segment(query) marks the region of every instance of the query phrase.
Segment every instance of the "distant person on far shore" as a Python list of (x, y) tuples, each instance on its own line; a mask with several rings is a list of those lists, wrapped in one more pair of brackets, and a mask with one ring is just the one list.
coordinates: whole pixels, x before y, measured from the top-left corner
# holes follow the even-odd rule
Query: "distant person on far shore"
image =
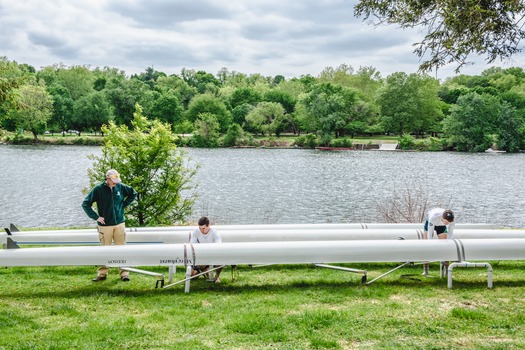
[[(453, 212), (449, 209), (437, 208), (432, 208), (428, 213), (427, 220), (425, 221), (424, 228), (423, 239), (432, 239), (434, 235), (434, 231), (439, 239), (453, 239), (453, 233), (455, 224), (454, 221), (455, 217)], [(424, 268), (423, 275), (426, 276), (428, 275), (428, 263), (424, 263)], [(445, 262), (445, 265), (448, 266), (448, 262)]]
[[(190, 239), (190, 243), (222, 243), (222, 239), (218, 231), (210, 227), (210, 220), (204, 216), (199, 219), (198, 224), (199, 227), (192, 232)], [(200, 273), (206, 272), (211, 267), (207, 265), (197, 265), (192, 267), (192, 271), (191, 275), (194, 276)], [(215, 270), (215, 276), (213, 280), (216, 283), (220, 283), (220, 274), (223, 268), (218, 268), (220, 269)]]

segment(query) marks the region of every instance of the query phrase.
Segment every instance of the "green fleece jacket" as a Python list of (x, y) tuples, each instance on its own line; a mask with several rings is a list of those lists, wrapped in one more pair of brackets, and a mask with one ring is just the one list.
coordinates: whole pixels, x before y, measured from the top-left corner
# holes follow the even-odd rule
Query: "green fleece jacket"
[[(82, 203), (82, 207), (88, 216), (94, 220), (97, 220), (99, 216), (104, 218), (105, 224), (103, 225), (98, 222), (98, 225), (105, 226), (110, 226), (117, 225), (125, 221), (124, 213), (124, 209), (132, 203), (137, 198), (137, 192), (131, 187), (118, 182), (112, 189), (104, 182), (93, 188), (89, 194), (87, 195)], [(93, 203), (97, 203), (97, 209), (98, 213), (93, 210)]]

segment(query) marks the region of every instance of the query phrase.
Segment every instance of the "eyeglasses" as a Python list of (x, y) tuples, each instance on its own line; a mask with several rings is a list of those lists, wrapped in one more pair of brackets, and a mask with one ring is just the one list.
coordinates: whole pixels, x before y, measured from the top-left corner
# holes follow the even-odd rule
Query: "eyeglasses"
[(115, 179), (121, 177), (119, 175), (111, 174), (113, 175), (108, 175), (107, 178)]

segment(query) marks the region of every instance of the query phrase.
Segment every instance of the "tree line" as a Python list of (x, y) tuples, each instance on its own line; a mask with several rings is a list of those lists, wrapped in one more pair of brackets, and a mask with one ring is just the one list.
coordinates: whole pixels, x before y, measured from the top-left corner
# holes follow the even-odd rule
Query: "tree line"
[(477, 152), (492, 147), (514, 153), (525, 147), (525, 71), (520, 67), (504, 68), (492, 67), (475, 76), (459, 75), (441, 81), (423, 73), (396, 72), (384, 78), (374, 67), (362, 67), (356, 70), (347, 64), (326, 68), (316, 76), (306, 75), (287, 79), (280, 75), (269, 77), (258, 74), (249, 75), (223, 68), (215, 75), (208, 72), (182, 69), (180, 73), (169, 75), (149, 67), (142, 73), (129, 76), (119, 68), (54, 65), (39, 69), (0, 57), (0, 125), (3, 130), (14, 132), (22, 130), (30, 131), (36, 139), (45, 132), (60, 133), (73, 130), (80, 135), (86, 132), (99, 132), (110, 123), (131, 127), (137, 103), (147, 119), (169, 124), (172, 133), (193, 135), (184, 141), (195, 147), (241, 146), (253, 144), (253, 137), (260, 135), (279, 137), (284, 134), (294, 134), (298, 146), (343, 146), (354, 137), (393, 134), (398, 136), (401, 147), (410, 148), (418, 145), (426, 149)]

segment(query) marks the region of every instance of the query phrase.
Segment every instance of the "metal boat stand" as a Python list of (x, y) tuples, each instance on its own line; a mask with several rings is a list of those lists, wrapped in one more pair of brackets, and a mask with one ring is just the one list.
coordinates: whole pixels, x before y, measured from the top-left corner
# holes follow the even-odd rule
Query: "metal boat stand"
[(180, 284), (184, 282), (185, 284), (185, 293), (189, 293), (190, 291), (190, 284), (191, 280), (199, 277), (204, 275), (208, 276), (209, 273), (224, 267), (228, 265), (221, 265), (219, 266), (214, 266), (211, 268), (203, 272), (197, 274), (193, 276), (191, 276), (192, 268), (192, 266), (187, 266), (186, 269), (186, 278), (183, 279), (169, 284), (163, 287), (164, 289), (167, 288)]
[(329, 265), (325, 264), (314, 264), (314, 266), (319, 267), (332, 269), (355, 273), (362, 274), (361, 281), (362, 284), (365, 284), (367, 280), (367, 271), (365, 270), (354, 269), (345, 267)]
[(128, 267), (121, 267), (120, 269), (125, 271), (142, 274), (145, 275), (156, 277), (157, 279), (155, 288), (159, 288), (159, 284), (161, 289), (164, 285), (164, 276), (162, 273), (158, 273), (139, 269)]

